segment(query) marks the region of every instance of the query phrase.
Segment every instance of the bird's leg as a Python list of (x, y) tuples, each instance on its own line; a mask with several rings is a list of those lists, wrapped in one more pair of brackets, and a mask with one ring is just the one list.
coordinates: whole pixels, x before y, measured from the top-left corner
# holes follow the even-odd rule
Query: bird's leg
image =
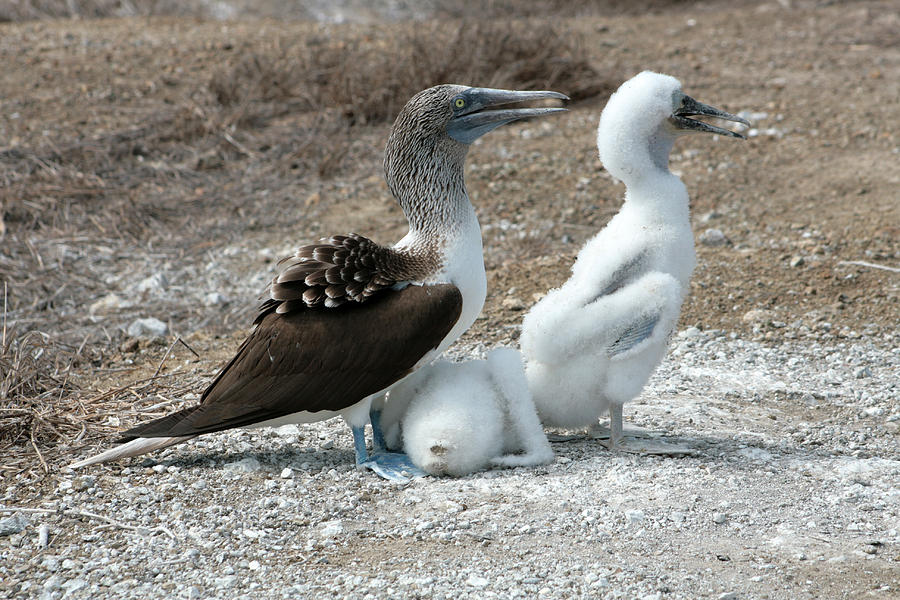
[(368, 454), (366, 446), (365, 433), (365, 426), (359, 427), (352, 426), (351, 429), (353, 437), (356, 465), (359, 467), (363, 467), (368, 460)]
[(386, 443), (380, 424), (381, 410), (370, 411), (370, 417), (373, 433), (373, 451), (371, 455), (367, 455), (365, 440), (364, 427), (352, 427), (357, 466), (370, 469), (383, 478), (393, 481), (406, 482), (415, 477), (423, 477), (427, 475), (423, 470), (414, 465), (410, 458), (405, 453), (390, 452), (386, 451)]
[(381, 426), (381, 410), (371, 409), (369, 413), (373, 436), (373, 453), (383, 453), (387, 451), (387, 446), (383, 430)]
[(609, 408), (610, 426), (610, 436), (607, 445), (608, 449), (612, 451), (619, 449), (623, 440), (623, 405), (611, 401)]

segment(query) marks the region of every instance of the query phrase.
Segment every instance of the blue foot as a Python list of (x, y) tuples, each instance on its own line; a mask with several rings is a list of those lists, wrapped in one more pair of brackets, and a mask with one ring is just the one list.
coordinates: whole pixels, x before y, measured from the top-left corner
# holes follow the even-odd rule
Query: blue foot
[(414, 465), (408, 456), (402, 453), (378, 452), (371, 455), (368, 459), (363, 462), (359, 463), (359, 466), (370, 469), (383, 478), (391, 481), (402, 482), (408, 482), (414, 478), (423, 477), (428, 476), (426, 472)]
[(406, 454), (387, 452), (376, 448), (370, 457), (367, 452), (364, 431), (364, 427), (350, 427), (353, 435), (357, 466), (370, 469), (383, 478), (392, 481), (407, 482), (416, 477), (425, 477), (427, 473), (415, 466)]

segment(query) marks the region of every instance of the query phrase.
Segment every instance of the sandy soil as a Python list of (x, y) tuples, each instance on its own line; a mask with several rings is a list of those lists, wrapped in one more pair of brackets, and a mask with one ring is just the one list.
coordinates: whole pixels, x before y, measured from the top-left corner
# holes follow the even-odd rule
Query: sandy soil
[[(4, 505), (59, 511), (29, 514), (29, 526), (0, 540), (0, 597), (146, 597), (340, 597), (879, 598), (900, 597), (900, 452), (898, 446), (900, 267), (900, 17), (893, 2), (864, 1), (826, 4), (775, 2), (687, 5), (652, 14), (581, 18), (566, 23), (584, 35), (594, 64), (616, 82), (646, 68), (675, 75), (693, 97), (735, 113), (746, 111), (756, 127), (747, 142), (696, 136), (679, 142), (671, 161), (691, 193), (699, 261), (672, 354), (625, 419), (694, 449), (685, 459), (609, 454), (587, 437), (553, 444), (559, 459), (547, 468), (478, 474), (459, 480), (423, 480), (403, 489), (350, 469), (350, 436), (338, 422), (286, 431), (226, 434), (153, 457), (73, 475), (58, 467), (96, 448), (117, 429), (193, 398), (237, 346), (275, 261), (295, 245), (328, 233), (355, 231), (387, 243), (404, 235), (404, 223), (381, 178), (380, 160), (387, 127), (365, 128), (334, 176), (294, 175), (288, 158), (264, 168), (253, 158), (296, 141), (304, 119), (291, 115), (234, 131), (228, 150), (165, 159), (136, 152), (129, 157), (136, 181), (82, 174), (78, 195), (46, 187), (44, 194), (75, 214), (103, 214), (96, 187), (125, 202), (121, 231), (102, 226), (63, 236), (61, 226), (30, 230), (17, 214), (7, 213), (5, 243), (26, 244), (42, 263), (46, 302), (33, 298), (34, 289), (8, 275), (12, 323), (77, 343), (89, 338), (95, 358), (74, 368), (84, 411), (104, 391), (119, 403), (79, 440), (3, 466)], [(0, 149), (43, 148), (120, 132), (189, 103), (196, 83), (220, 66), (225, 54), (316, 35), (318, 25), (286, 22), (125, 19), (0, 25)], [(515, 344), (523, 311), (566, 276), (576, 250), (616, 212), (623, 191), (597, 164), (594, 136), (603, 98), (574, 105), (562, 118), (507, 127), (483, 139), (470, 152), (467, 183), (483, 227), (490, 290), (484, 313), (452, 353), (469, 357), (497, 344)], [(161, 340), (132, 339), (122, 331), (139, 316), (166, 321), (171, 335)], [(166, 380), (147, 397), (134, 382), (155, 373), (175, 333), (201, 356), (175, 345), (160, 371)], [(724, 233), (723, 245), (703, 244), (710, 228)], [(77, 511), (106, 515), (118, 523), (111, 526)], [(49, 547), (40, 545), (40, 525), (49, 527)], [(165, 273), (165, 283), (147, 281), (154, 271)], [(120, 302), (95, 305), (114, 293)]]

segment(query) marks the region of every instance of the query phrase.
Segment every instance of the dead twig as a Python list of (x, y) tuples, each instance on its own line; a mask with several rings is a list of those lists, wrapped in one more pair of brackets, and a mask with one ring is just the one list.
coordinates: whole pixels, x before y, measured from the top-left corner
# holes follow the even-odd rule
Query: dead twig
[(175, 535), (168, 529), (162, 526), (159, 526), (151, 528), (124, 523), (99, 514), (71, 509), (62, 510), (20, 507), (0, 507), (0, 512), (9, 512), (14, 513), (19, 512), (29, 514), (60, 514), (66, 516), (77, 518), (85, 518), (103, 521), (108, 525), (131, 531), (146, 531), (150, 533), (156, 532), (160, 532), (168, 536), (172, 539), (177, 539)]
[(860, 266), (864, 267), (877, 269), (884, 270), (895, 273), (900, 273), (900, 268), (892, 267), (884, 265), (881, 265), (864, 261), (841, 261), (836, 264), (841, 265), (847, 265)]

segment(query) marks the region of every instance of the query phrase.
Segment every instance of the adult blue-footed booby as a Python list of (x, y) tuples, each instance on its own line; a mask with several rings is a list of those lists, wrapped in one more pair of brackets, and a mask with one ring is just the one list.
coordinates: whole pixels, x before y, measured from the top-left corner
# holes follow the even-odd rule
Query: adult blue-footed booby
[(464, 161), (470, 144), (485, 133), (514, 120), (559, 112), (562, 108), (505, 108), (500, 105), (547, 98), (568, 99), (563, 94), (547, 91), (511, 91), (443, 84), (417, 93), (398, 114), (385, 149), (384, 168), (389, 188), (409, 222), (409, 233), (393, 246), (384, 246), (357, 234), (330, 237), (302, 247), (279, 263), (280, 272), (269, 286), (251, 333), (201, 397), (201, 403), (124, 432), (123, 445), (74, 464), (74, 468), (166, 447), (202, 434), (238, 427), (254, 427), (318, 421), (341, 415), (352, 429), (357, 462), (389, 478), (402, 478), (402, 470), (413, 471), (405, 456), (385, 452), (376, 413), (372, 413), (374, 455), (367, 455), (364, 428), (370, 417), (370, 402), (407, 375), (439, 355), (473, 323), (487, 294), (480, 228), (464, 184)]
[(668, 170), (669, 153), (679, 135), (698, 131), (743, 138), (740, 134), (691, 118), (700, 115), (748, 124), (745, 120), (696, 101), (683, 93), (679, 80), (665, 75), (644, 71), (623, 84), (609, 100), (601, 116), (597, 136), (598, 156), (608, 172), (626, 185), (625, 201), (619, 213), (580, 250), (569, 280), (560, 288), (550, 292), (528, 312), (524, 320), (521, 341), (529, 384), (539, 414), (545, 426), (578, 427), (594, 424), (601, 412), (610, 411), (610, 449), (622, 443), (622, 404), (637, 396), (664, 355), (669, 338), (675, 327), (695, 263), (695, 255), (687, 191), (682, 181)]

